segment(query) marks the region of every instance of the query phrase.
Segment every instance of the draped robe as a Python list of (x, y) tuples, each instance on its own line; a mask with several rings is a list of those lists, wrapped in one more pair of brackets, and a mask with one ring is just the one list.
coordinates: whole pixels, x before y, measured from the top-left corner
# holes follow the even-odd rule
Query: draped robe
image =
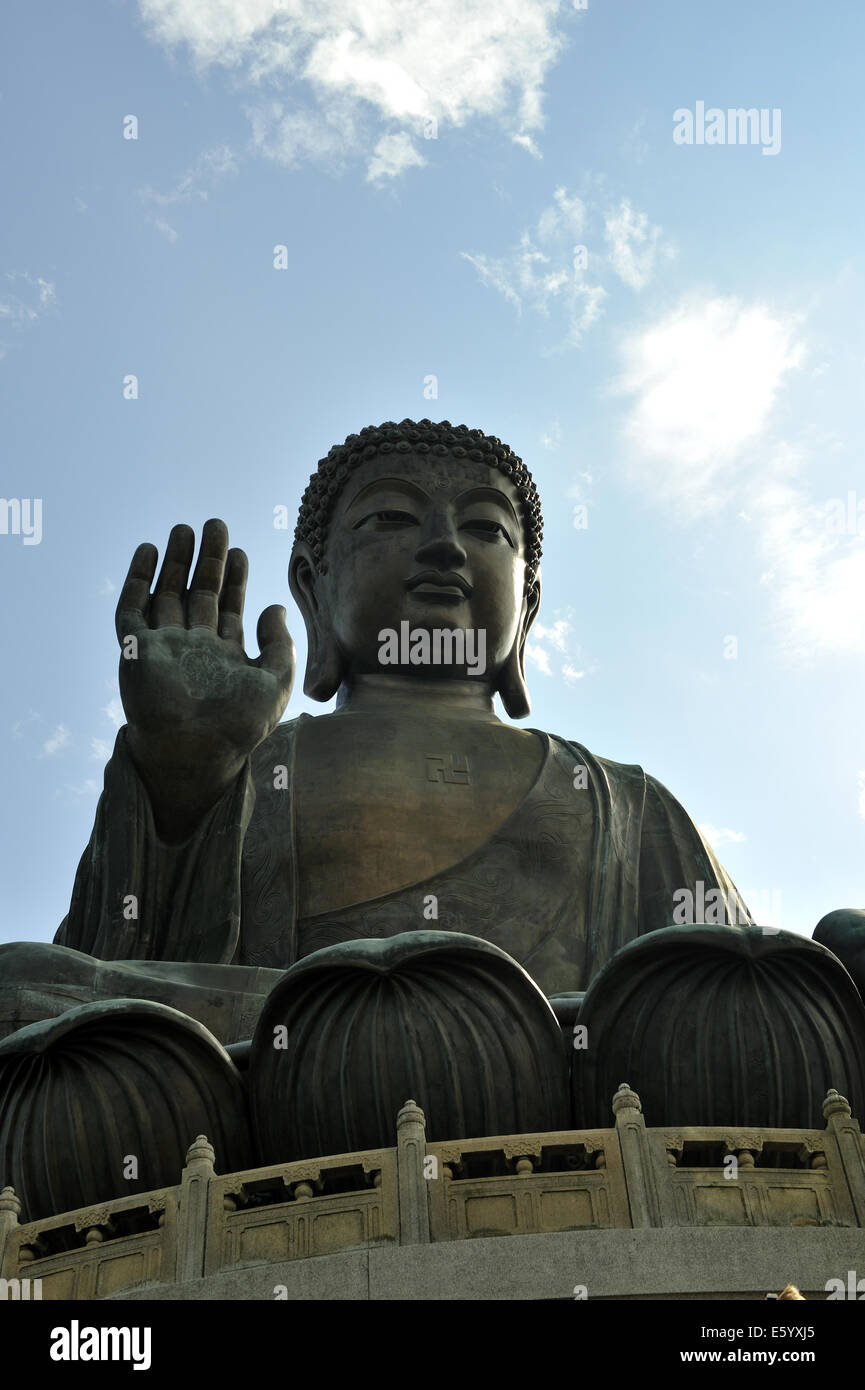
[[(4, 1032), (89, 999), (121, 996), (157, 999), (201, 1019), (225, 1043), (249, 1037), (270, 987), (295, 960), (336, 942), (431, 928), (483, 937), (509, 952), (550, 996), (579, 992), (621, 946), (641, 935), (672, 924), (675, 891), (721, 890), (733, 921), (751, 921), (735, 887), (688, 815), (666, 788), (639, 767), (599, 758), (575, 742), (534, 730), (545, 746), (537, 776), (519, 805), (482, 844), (438, 875), (315, 917), (299, 918), (293, 775), (297, 731), (312, 716), (304, 714), (278, 728), (257, 748), (234, 783), (183, 845), (166, 845), (157, 834), (150, 800), (128, 750), (125, 728), (120, 730), (108, 765), (91, 839), (78, 867), (70, 908), (51, 946), (17, 946), (15, 978), (5, 977), (0, 947), (0, 1023)], [(52, 954), (50, 987), (45, 981), (45, 952)], [(17, 984), (19, 1004), (11, 1013), (10, 998)]]

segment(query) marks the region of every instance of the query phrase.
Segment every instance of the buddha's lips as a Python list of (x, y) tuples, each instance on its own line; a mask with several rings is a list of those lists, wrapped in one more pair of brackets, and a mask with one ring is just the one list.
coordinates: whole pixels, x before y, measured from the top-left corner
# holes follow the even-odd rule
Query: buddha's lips
[(410, 591), (423, 587), (433, 587), (441, 591), (443, 597), (470, 597), (473, 591), (472, 586), (463, 578), (456, 574), (433, 571), (427, 571), (413, 577), (406, 581), (406, 588)]

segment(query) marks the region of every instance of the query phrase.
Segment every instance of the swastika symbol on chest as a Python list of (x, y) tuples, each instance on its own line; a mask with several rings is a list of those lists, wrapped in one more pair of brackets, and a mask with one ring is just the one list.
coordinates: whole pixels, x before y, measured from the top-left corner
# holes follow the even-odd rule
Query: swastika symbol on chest
[(432, 782), (471, 785), (471, 778), (467, 756), (448, 753), (439, 755), (435, 754), (426, 754), (427, 774), (427, 781)]

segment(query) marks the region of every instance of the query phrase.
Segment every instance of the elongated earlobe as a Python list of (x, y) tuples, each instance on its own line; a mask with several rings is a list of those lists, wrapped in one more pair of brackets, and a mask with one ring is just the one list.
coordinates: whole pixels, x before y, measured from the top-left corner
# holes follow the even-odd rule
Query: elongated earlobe
[(299, 546), (293, 554), (289, 569), (289, 583), (292, 594), (302, 614), (307, 632), (308, 655), (303, 689), (309, 698), (325, 703), (335, 695), (343, 679), (343, 664), (342, 655), (332, 629), (327, 611), (316, 592), (316, 579), (311, 557), (303, 546)]
[(323, 634), (307, 625), (308, 643), (308, 656), (303, 688), (306, 695), (310, 698), (322, 702), (330, 700), (336, 693), (343, 679), (343, 665), (338, 645), (332, 635), (328, 633)]
[(526, 610), (519, 634), (508, 658), (500, 673), (496, 687), (506, 711), (511, 718), (518, 719), (528, 717), (531, 708), (525, 673), (525, 646), (528, 633), (540, 607), (540, 577), (538, 576), (526, 599)]
[(518, 719), (527, 717), (531, 709), (525, 676), (524, 663), (525, 636), (521, 641), (516, 642), (507, 661), (500, 674), (497, 689), (507, 714), (512, 718)]

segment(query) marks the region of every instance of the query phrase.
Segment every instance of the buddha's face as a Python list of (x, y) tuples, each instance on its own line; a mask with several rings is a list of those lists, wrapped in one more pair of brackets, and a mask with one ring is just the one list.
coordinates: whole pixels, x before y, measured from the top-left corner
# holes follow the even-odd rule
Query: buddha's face
[(502, 472), (478, 461), (395, 453), (369, 460), (352, 471), (338, 499), (329, 528), (326, 551), (327, 574), (314, 576), (316, 599), (339, 644), (345, 675), (394, 671), (381, 663), (382, 630), (398, 631), (404, 621), (412, 631), (442, 629), (483, 632), (484, 671), (454, 665), (400, 666), (400, 674), (425, 677), (462, 678), (476, 674), (492, 685), (526, 622), (524, 537), (517, 489)]

